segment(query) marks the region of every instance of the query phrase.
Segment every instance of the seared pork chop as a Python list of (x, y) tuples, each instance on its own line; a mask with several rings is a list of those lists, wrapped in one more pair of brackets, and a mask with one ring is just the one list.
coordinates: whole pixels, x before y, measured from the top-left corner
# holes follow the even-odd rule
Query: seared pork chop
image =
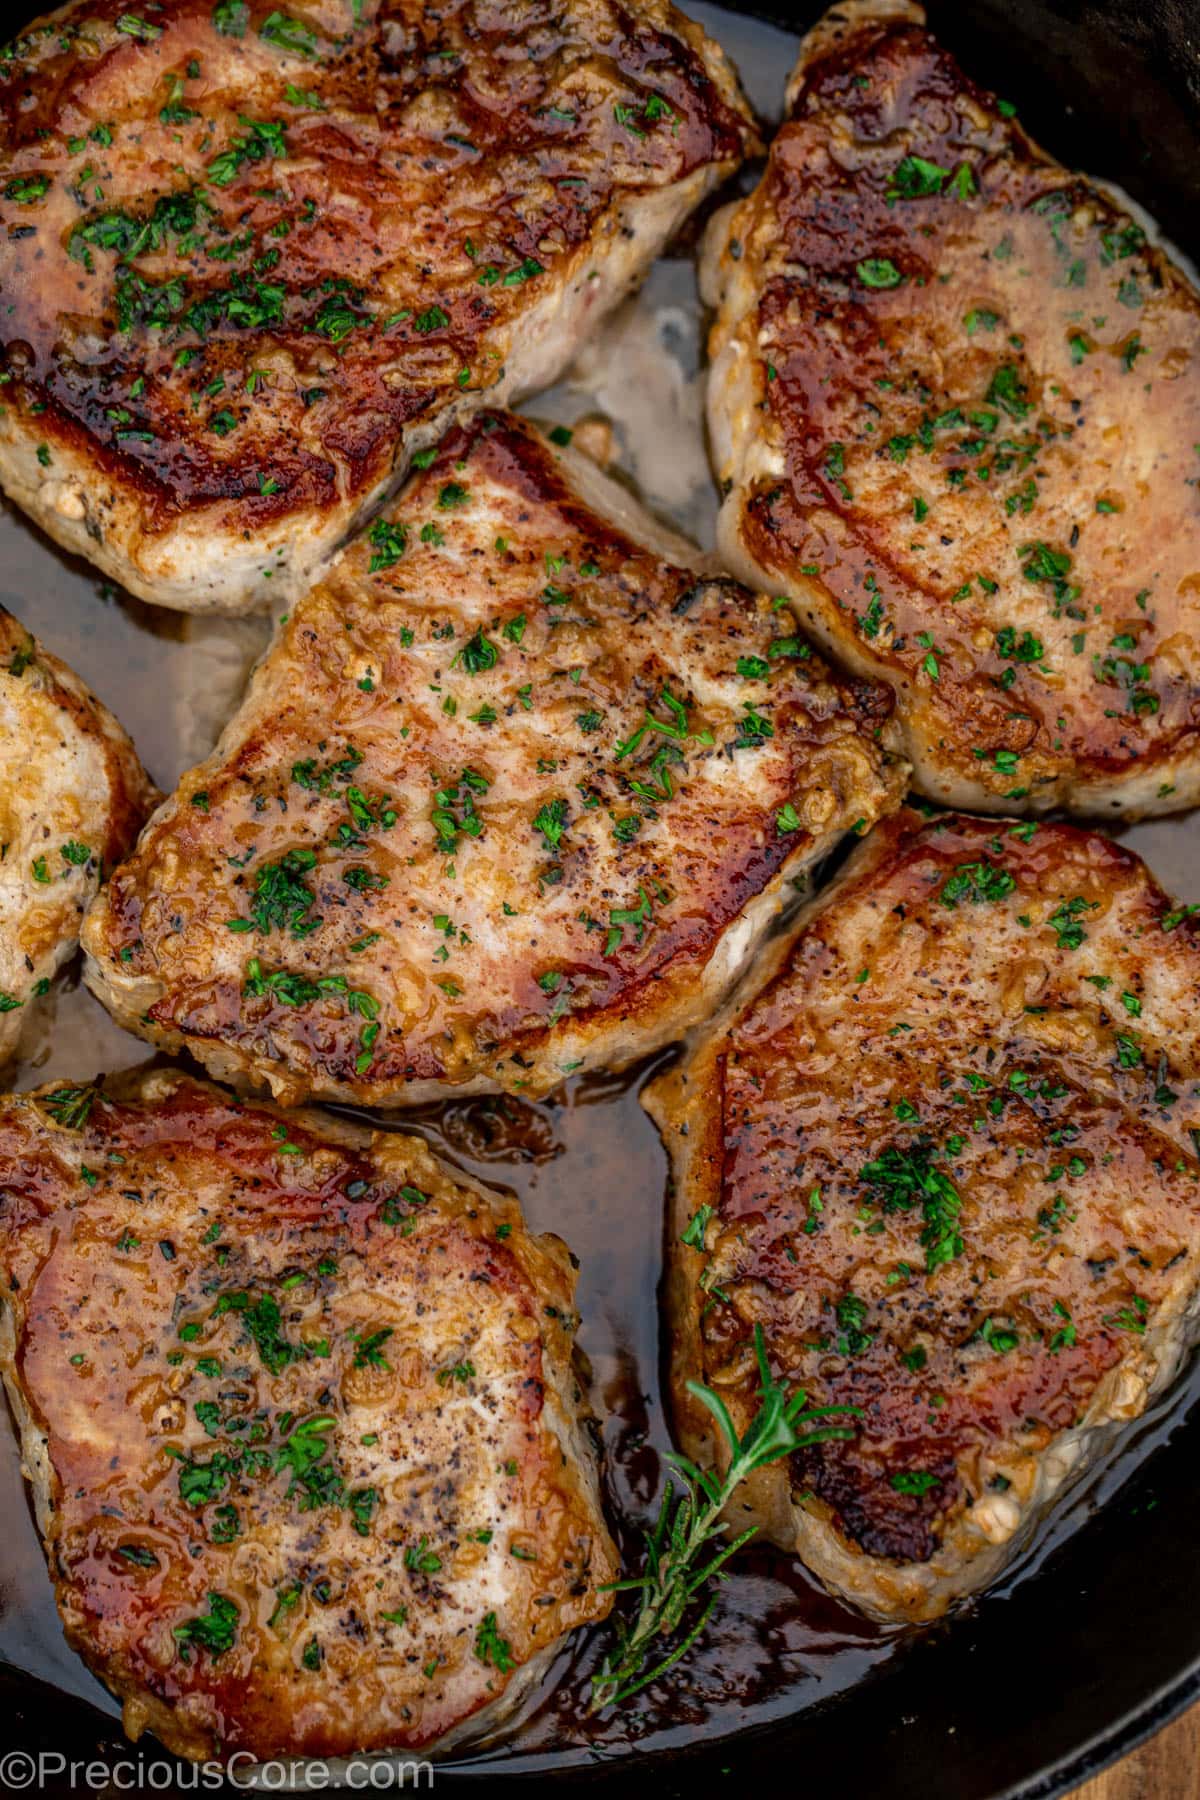
[(389, 1749), (437, 1750), (495, 1724), (537, 1678), (570, 1629), (606, 1614), (617, 1560), (605, 1528), (572, 1360), (574, 1272), (564, 1244), (528, 1234), (516, 1204), (446, 1169), (419, 1140), (234, 1102), (208, 1085), (160, 1072), (141, 1076), (112, 1099), (93, 1088), (47, 1088), (0, 1102), (0, 1253), (5, 1311), (0, 1354), (67, 1638), (122, 1701), (130, 1737), (148, 1728), (180, 1755), (336, 1756)]
[(514, 0), (307, 0), (286, 12), (263, 0), (170, 0), (138, 13), (121, 0), (75, 0), (25, 32), (0, 66), (0, 277), (6, 390), (0, 429), (0, 482), (54, 537), (148, 600), (197, 612), (286, 604), (309, 587), (316, 569), (454, 419), (553, 381), (600, 318), (636, 284), (682, 220), (756, 143), (750, 116), (722, 51), (665, 0), (567, 0), (555, 8)]
[(212, 757), (187, 775), (96, 904), (86, 926), (89, 983), (122, 1023), (161, 1044), (187, 1048), (214, 1073), (293, 1103), (309, 1094), (373, 1104), (430, 1099), (448, 1085), (542, 1094), (578, 1068), (623, 1066), (712, 1013), (799, 875), (846, 832), (898, 804), (907, 768), (887, 751), (888, 691), (831, 676), (798, 635), (788, 609), (716, 575), (574, 450), (554, 448), (522, 420), (488, 416), (451, 436), (391, 508), (289, 615)]
[(56, 969), (75, 952), (82, 917), (108, 869), (130, 849), (154, 795), (132, 745), (117, 722), (68, 667), (38, 644), (13, 616), (0, 607), (0, 1064), (11, 1055), (34, 1000), (44, 994)]
[(1040, 1510), (1172, 1376), (1195, 1329), (1200, 1233), (1200, 916), (1172, 905), (1136, 857), (1103, 838), (1071, 828), (947, 816), (925, 824), (908, 811), (878, 827), (803, 923), (756, 972), (756, 989), (650, 1091), (647, 1104), (665, 1132), (675, 1174), (670, 1301), (676, 1421), (689, 1454), (711, 1460), (710, 1420), (685, 1390), (688, 1377), (712, 1384), (743, 1427), (756, 1406), (752, 1327), (762, 1324), (774, 1368), (819, 1402), (860, 1407), (852, 1441), (823, 1443), (756, 1477), (734, 1523), (758, 1522), (832, 1587), (873, 1615), (923, 1621), (990, 1579), (1026, 1537)]
[(789, 110), (757, 192), (712, 223), (704, 285), (719, 313), (712, 336), (709, 414), (716, 468), (726, 490), (718, 537), (726, 564), (746, 582), (787, 592), (817, 639), (852, 668), (893, 685), (919, 787), (935, 799), (992, 811), (1168, 812), (1200, 801), (1200, 302), (1192, 285), (1108, 194), (1044, 156), (1003, 104), (974, 85), (922, 27), (920, 10), (897, 0), (838, 6), (808, 36), (790, 87)]

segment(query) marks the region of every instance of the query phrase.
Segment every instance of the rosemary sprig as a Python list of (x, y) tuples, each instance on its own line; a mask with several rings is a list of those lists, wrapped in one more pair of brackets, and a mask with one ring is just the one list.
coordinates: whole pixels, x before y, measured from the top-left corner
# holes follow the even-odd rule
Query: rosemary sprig
[[(640, 1605), (631, 1623), (616, 1621), (618, 1641), (592, 1680), (590, 1709), (595, 1712), (623, 1702), (676, 1665), (703, 1633), (717, 1597), (698, 1598), (709, 1583), (725, 1579), (722, 1566), (756, 1533), (753, 1526), (727, 1540), (721, 1514), (741, 1483), (760, 1468), (807, 1445), (854, 1435), (849, 1427), (821, 1426), (812, 1430), (798, 1429), (829, 1415), (860, 1415), (860, 1409), (849, 1406), (807, 1407), (803, 1390), (789, 1394), (770, 1374), (761, 1328), (755, 1325), (754, 1344), (760, 1377), (759, 1408), (740, 1439), (724, 1401), (708, 1387), (690, 1381), (687, 1388), (712, 1414), (731, 1452), (728, 1470), (722, 1481), (677, 1453), (668, 1457), (682, 1482), (679, 1494), (669, 1479), (654, 1526), (646, 1532), (645, 1573), (607, 1585), (606, 1591), (641, 1593)], [(670, 1638), (682, 1630), (684, 1635), (651, 1667), (646, 1667), (657, 1639)], [(715, 1540), (720, 1547), (705, 1555)]]

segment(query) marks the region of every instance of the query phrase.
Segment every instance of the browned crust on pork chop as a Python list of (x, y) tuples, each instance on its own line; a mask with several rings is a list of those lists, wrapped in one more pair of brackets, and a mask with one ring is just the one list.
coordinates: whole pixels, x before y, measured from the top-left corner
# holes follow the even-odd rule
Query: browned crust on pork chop
[(57, 968), (75, 952), (81, 920), (108, 869), (129, 851), (155, 795), (129, 739), (115, 719), (62, 661), (40, 645), (18, 620), (0, 606), (0, 1063), (12, 1053), (24, 1024)]
[(832, 675), (798, 635), (789, 610), (718, 575), (574, 451), (556, 448), (520, 419), (490, 416), (450, 438), (384, 517), (289, 616), (213, 756), (186, 776), (100, 899), (87, 924), (88, 980), (124, 1024), (161, 1044), (186, 1047), (218, 1075), (269, 1086), (289, 1104), (309, 1094), (373, 1103), (430, 1098), (449, 1085), (543, 1093), (579, 1068), (623, 1066), (712, 1014), (802, 871), (839, 839), (899, 803), (907, 768), (890, 753), (887, 690)]
[(191, 610), (237, 611), (294, 598), (358, 520), (453, 419), (552, 381), (599, 318), (634, 286), (682, 219), (756, 144), (750, 116), (723, 53), (665, 0), (634, 6), (615, 0), (504, 0), (364, 0), (356, 19), (343, 0), (307, 0), (288, 11), (257, 0), (171, 0), (142, 15), (118, 0), (79, 0), (27, 29), (0, 65), (0, 258), (6, 410), (0, 425), (0, 481), (49, 531), (147, 599)]
[(1101, 1427), (1136, 1417), (1172, 1375), (1195, 1329), (1200, 1111), (1200, 918), (1170, 902), (1137, 858), (1104, 838), (1072, 828), (903, 813), (879, 825), (803, 922), (756, 970), (753, 995), (731, 1009), (646, 1097), (664, 1131), (674, 1170), (669, 1306), (676, 1415), (686, 1450), (708, 1462), (722, 1452), (685, 1382), (711, 1383), (743, 1428), (756, 1407), (752, 1328), (762, 1325), (775, 1371), (821, 1403), (861, 1408), (848, 1441), (825, 1442), (758, 1476), (737, 1521), (756, 1520), (858, 1606), (887, 1618), (928, 1619), (995, 1576), (1057, 1489), (1110, 1439)]
[(790, 108), (758, 190), (712, 225), (705, 285), (719, 306), (708, 404), (718, 474), (727, 488), (718, 537), (729, 567), (755, 585), (785, 587), (822, 643), (851, 666), (894, 686), (919, 788), (940, 801), (997, 811), (1169, 812), (1200, 800), (1200, 457), (1200, 305), (1193, 285), (1109, 195), (1040, 152), (1007, 107), (967, 78), (907, 4), (836, 7), (808, 39), (793, 79)]
[(135, 1078), (110, 1097), (92, 1088), (47, 1088), (0, 1102), (0, 1249), (5, 1307), (0, 1355), (68, 1641), (120, 1698), (131, 1737), (148, 1728), (183, 1756), (333, 1757), (383, 1750), (436, 1750), (496, 1723), (524, 1693), (571, 1629), (607, 1613), (617, 1560), (604, 1524), (572, 1357), (575, 1274), (560, 1240), (529, 1235), (516, 1204), (446, 1169), (419, 1140), (239, 1103), (203, 1083), (160, 1072)]

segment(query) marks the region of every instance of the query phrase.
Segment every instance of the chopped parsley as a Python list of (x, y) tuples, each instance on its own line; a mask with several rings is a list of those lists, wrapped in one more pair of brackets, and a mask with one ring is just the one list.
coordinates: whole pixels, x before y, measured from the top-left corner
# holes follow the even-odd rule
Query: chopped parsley
[(888, 1146), (879, 1157), (862, 1166), (858, 1178), (886, 1213), (911, 1210), (919, 1205), (925, 1220), (919, 1241), (926, 1254), (926, 1273), (931, 1273), (942, 1264), (961, 1256), (964, 1246), (958, 1227), (962, 1199), (947, 1175), (933, 1165), (938, 1153), (927, 1140), (919, 1139), (907, 1148)]
[(486, 1614), (477, 1628), (474, 1647), (475, 1655), (480, 1662), (494, 1668), (499, 1674), (508, 1674), (515, 1666), (511, 1643), (499, 1633), (496, 1613), (492, 1611)]
[(236, 1603), (220, 1593), (210, 1591), (207, 1597), (209, 1609), (207, 1613), (195, 1616), (174, 1628), (173, 1634), (179, 1646), (182, 1660), (188, 1663), (190, 1648), (195, 1647), (206, 1650), (214, 1659), (232, 1648), (236, 1638), (240, 1615)]
[(1014, 878), (1008, 871), (984, 858), (977, 862), (957, 866), (941, 887), (939, 897), (942, 905), (953, 910), (959, 902), (982, 903), (1000, 900), (1012, 892), (1016, 885)]

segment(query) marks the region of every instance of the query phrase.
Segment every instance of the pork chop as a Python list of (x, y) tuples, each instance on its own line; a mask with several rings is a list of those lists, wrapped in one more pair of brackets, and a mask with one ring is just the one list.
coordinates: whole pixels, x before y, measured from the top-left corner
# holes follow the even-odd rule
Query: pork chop
[(708, 402), (715, 465), (725, 491), (718, 538), (727, 566), (750, 584), (786, 591), (819, 641), (852, 668), (893, 685), (919, 789), (939, 801), (991, 811), (1040, 812), (1052, 807), (1132, 815), (1174, 810), (1200, 801), (1200, 301), (1188, 279), (1106, 192), (1042, 154), (1003, 102), (977, 87), (923, 28), (921, 10), (899, 0), (839, 5), (806, 38), (765, 176), (753, 195), (712, 223), (703, 285), (717, 307)]
[(46, 993), (55, 970), (75, 952), (81, 920), (106, 870), (130, 850), (154, 794), (130, 741), (117, 722), (65, 664), (41, 647), (13, 616), (0, 606), (0, 1064), (11, 1055), (36, 1000)]
[(888, 752), (888, 691), (831, 675), (798, 635), (790, 611), (717, 575), (573, 449), (551, 445), (523, 420), (488, 415), (451, 435), (392, 507), (288, 617), (212, 757), (187, 775), (98, 900), (86, 926), (89, 983), (122, 1024), (167, 1047), (185, 1047), (221, 1078), (270, 1087), (288, 1105), (310, 1094), (373, 1105), (433, 1098), (448, 1086), (543, 1094), (576, 1069), (626, 1065), (712, 1013), (800, 875), (846, 833), (899, 803), (907, 767)]
[(414, 454), (484, 402), (495, 405), (554, 380), (601, 318), (636, 284), (684, 218), (757, 144), (749, 113), (723, 52), (665, 0), (567, 0), (550, 10), (533, 0), (303, 0), (283, 12), (266, 0), (167, 0), (139, 13), (122, 0), (74, 0), (22, 34), (0, 65), (0, 275), (6, 411), (0, 421), (0, 482), (53, 537), (147, 600), (188, 610), (238, 611), (293, 601), (355, 524), (390, 493)]
[(820, 1402), (861, 1408), (849, 1441), (822, 1443), (757, 1476), (735, 1523), (757, 1522), (855, 1605), (884, 1618), (925, 1621), (988, 1581), (1026, 1541), (1041, 1510), (1171, 1378), (1195, 1333), (1200, 1255), (1200, 908), (1173, 906), (1137, 858), (1104, 838), (1065, 826), (947, 816), (924, 824), (909, 810), (880, 825), (756, 976), (755, 990), (649, 1092), (647, 1103), (664, 1132), (676, 1175), (669, 1293), (676, 1420), (687, 1452), (711, 1461), (710, 1420), (685, 1390), (688, 1377), (714, 1386), (743, 1427), (755, 1405), (754, 1324), (762, 1324), (775, 1370)]
[(516, 1204), (450, 1171), (417, 1139), (236, 1102), (205, 1084), (161, 1071), (136, 1078), (113, 1098), (93, 1088), (45, 1088), (0, 1102), (0, 1251), (5, 1309), (0, 1355), (68, 1641), (122, 1701), (129, 1736), (151, 1729), (171, 1750), (196, 1759), (239, 1751), (259, 1759), (409, 1749), (436, 1751), (496, 1724), (538, 1678), (570, 1629), (607, 1614), (617, 1561), (602, 1516), (573, 1357), (575, 1272), (561, 1240), (529, 1234)]

